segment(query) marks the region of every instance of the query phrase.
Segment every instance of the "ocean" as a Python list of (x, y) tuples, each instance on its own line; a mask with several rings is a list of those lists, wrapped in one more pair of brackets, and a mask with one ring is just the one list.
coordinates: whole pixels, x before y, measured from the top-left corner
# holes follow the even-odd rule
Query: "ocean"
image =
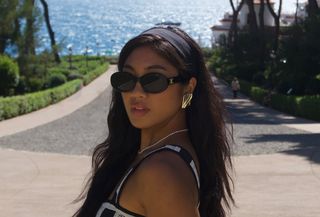
[[(193, 37), (201, 46), (210, 47), (212, 39), (210, 27), (217, 23), (222, 17), (224, 13), (231, 10), (229, 0), (198, 0), (194, 1), (186, 0), (47, 0), (49, 7), (50, 19), (57, 39), (60, 44), (61, 54), (68, 54), (68, 48), (72, 47), (72, 54), (82, 54), (86, 51), (92, 55), (114, 55), (118, 54), (123, 45), (131, 38), (148, 28), (152, 27), (157, 23), (164, 21), (181, 22), (181, 28)], [(41, 48), (48, 47), (50, 43), (45, 25), (40, 28), (39, 36)], [(297, 0), (285, 0), (283, 4), (284, 11), (291, 12), (295, 10), (294, 2)]]

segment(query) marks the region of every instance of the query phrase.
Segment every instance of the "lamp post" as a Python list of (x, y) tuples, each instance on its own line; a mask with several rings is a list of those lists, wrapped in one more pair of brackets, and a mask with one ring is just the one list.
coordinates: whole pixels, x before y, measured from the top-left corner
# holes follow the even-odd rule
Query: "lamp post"
[[(286, 72), (286, 66), (287, 60), (284, 56), (284, 58), (282, 58), (278, 61), (280, 62), (279, 64), (279, 68), (282, 74), (284, 74), (285, 70)], [(289, 88), (286, 93), (287, 95), (291, 95), (294, 89), (292, 88), (294, 87), (289, 87)]]
[(100, 44), (97, 40), (96, 44), (97, 50), (97, 55), (99, 59), (100, 55), (99, 44)]
[[(100, 50), (99, 45), (100, 45), (99, 41), (96, 42), (97, 50), (97, 56), (98, 60), (100, 63), (101, 65), (103, 62), (102, 58), (104, 58), (102, 56), (103, 54), (100, 54)], [(101, 57), (99, 56), (101, 55)]]
[(275, 72), (277, 67), (276, 64), (276, 54), (274, 50), (271, 50), (270, 54), (271, 62), (271, 69), (268, 76), (269, 84), (270, 85), (270, 89), (273, 89), (274, 85), (273, 78), (274, 73), (277, 73)]
[(69, 57), (68, 59), (69, 63), (69, 68), (71, 71), (72, 67), (72, 44), (70, 44), (67, 46)]
[(85, 54), (86, 66), (88, 69), (88, 48), (89, 50), (88, 46), (86, 46), (84, 56)]

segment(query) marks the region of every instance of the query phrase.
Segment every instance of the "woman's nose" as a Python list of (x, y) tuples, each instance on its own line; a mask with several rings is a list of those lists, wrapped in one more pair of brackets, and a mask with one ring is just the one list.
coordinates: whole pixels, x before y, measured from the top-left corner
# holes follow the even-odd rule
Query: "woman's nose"
[(146, 93), (141, 85), (139, 81), (137, 82), (136, 83), (134, 89), (130, 92), (132, 95), (137, 96), (145, 96), (146, 94)]

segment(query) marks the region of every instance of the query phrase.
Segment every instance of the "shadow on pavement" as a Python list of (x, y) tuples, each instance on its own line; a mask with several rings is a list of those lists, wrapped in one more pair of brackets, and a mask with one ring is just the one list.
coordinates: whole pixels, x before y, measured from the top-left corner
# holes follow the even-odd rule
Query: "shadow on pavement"
[[(292, 132), (289, 128), (282, 124), (313, 124), (317, 122), (291, 116), (261, 105), (254, 102), (244, 95), (240, 93), (238, 99), (233, 99), (233, 98), (230, 86), (221, 80), (219, 80), (215, 77), (213, 77), (214, 84), (218, 91), (219, 91), (223, 98), (229, 114), (229, 118), (228, 122), (233, 124), (234, 127), (242, 128), (244, 124), (250, 126), (245, 128), (246, 132), (240, 132), (240, 138), (245, 139), (245, 143), (253, 144), (255, 143), (264, 145), (264, 144), (275, 144), (279, 143), (279, 146), (284, 143), (291, 143), (290, 149), (278, 152), (289, 154), (302, 156), (314, 163), (320, 164), (320, 133), (311, 133), (303, 131)], [(266, 133), (270, 131), (270, 135)]]
[(258, 104), (253, 103), (247, 100), (236, 99), (238, 100), (228, 100), (226, 103), (227, 109), (229, 113), (233, 123), (242, 124), (299, 124), (312, 124), (316, 122), (312, 121), (287, 115), (280, 112), (267, 107), (264, 107)]
[(281, 143), (282, 142), (289, 142), (295, 144), (291, 150), (282, 151), (281, 153), (289, 154), (294, 155), (299, 155), (304, 157), (310, 161), (314, 162), (315, 163), (320, 164), (320, 134), (304, 133), (306, 134), (282, 134), (276, 135), (264, 134), (251, 136), (246, 138), (248, 143), (252, 143), (271, 142), (275, 143), (277, 142)]

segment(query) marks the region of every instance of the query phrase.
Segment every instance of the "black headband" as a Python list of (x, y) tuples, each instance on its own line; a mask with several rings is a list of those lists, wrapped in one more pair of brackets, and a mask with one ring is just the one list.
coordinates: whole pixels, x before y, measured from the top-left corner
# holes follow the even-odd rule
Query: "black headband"
[(141, 33), (141, 35), (157, 35), (168, 41), (171, 45), (177, 49), (179, 54), (186, 60), (193, 73), (195, 73), (193, 69), (194, 68), (192, 50), (191, 46), (186, 42), (187, 41), (168, 27), (154, 27), (152, 28), (147, 30)]

